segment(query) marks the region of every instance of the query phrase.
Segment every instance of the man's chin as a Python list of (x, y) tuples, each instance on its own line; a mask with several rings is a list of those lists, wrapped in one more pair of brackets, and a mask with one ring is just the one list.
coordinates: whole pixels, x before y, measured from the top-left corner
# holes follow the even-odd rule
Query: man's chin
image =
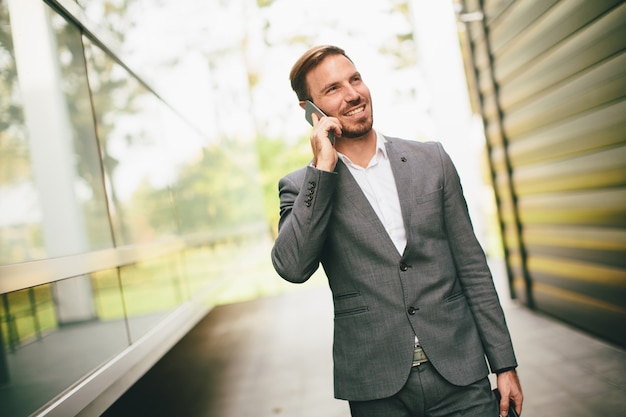
[(360, 138), (368, 134), (372, 129), (372, 124), (368, 124), (367, 126), (359, 126), (353, 129), (348, 129), (344, 128), (342, 131), (342, 137), (351, 139)]
[(361, 139), (366, 135), (367, 131), (365, 131), (361, 133), (355, 132), (350, 133), (342, 132), (342, 138), (349, 139)]

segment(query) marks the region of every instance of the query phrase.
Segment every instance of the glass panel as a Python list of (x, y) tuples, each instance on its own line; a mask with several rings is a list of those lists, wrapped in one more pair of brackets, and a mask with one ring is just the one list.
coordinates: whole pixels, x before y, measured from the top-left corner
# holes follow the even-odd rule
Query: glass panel
[(211, 307), (215, 305), (220, 293), (229, 282), (226, 278), (226, 273), (231, 269), (227, 267), (233, 265), (233, 259), (238, 259), (243, 255), (235, 252), (232, 244), (216, 244), (209, 246), (203, 246), (187, 250), (185, 254), (185, 264), (188, 277), (191, 294), (206, 307)]
[(179, 180), (173, 187), (181, 232), (185, 233), (196, 233), (200, 231), (207, 231), (218, 232), (231, 231), (248, 223), (262, 221), (262, 199), (258, 185), (258, 180), (253, 172), (247, 172), (243, 170), (226, 155), (237, 154), (244, 160), (253, 150), (242, 147), (238, 148), (232, 147), (232, 152), (224, 152), (225, 147), (221, 148), (210, 146), (204, 150), (201, 158), (197, 161), (193, 161), (182, 169)]
[(133, 343), (183, 302), (187, 293), (185, 289), (186, 284), (183, 277), (183, 266), (178, 255), (165, 256), (121, 268), (121, 279), (123, 287), (125, 304), (131, 337)]
[(212, 230), (224, 230), (262, 219), (261, 195), (255, 170), (254, 148), (245, 143), (227, 142), (220, 147), (214, 146), (205, 147), (201, 135), (189, 127), (170, 109), (99, 48), (88, 43), (88, 61), (100, 141), (102, 146), (111, 199), (116, 243), (120, 245), (143, 243), (170, 236)]
[[(122, 297), (116, 270), (107, 270), (87, 276), (75, 277), (52, 284), (44, 285), (1, 295), (0, 324), (1, 329), (0, 360), (0, 380), (3, 384), (0, 394), (0, 402), (3, 415), (18, 417), (29, 415), (76, 382), (81, 379), (128, 346), (128, 335), (123, 310)], [(83, 320), (67, 321), (70, 316), (76, 317), (76, 306), (96, 306), (91, 317)], [(72, 302), (68, 305), (64, 301), (62, 291), (73, 294)], [(77, 296), (78, 291), (87, 287), (94, 289), (93, 293), (83, 291), (81, 296)]]
[(98, 320), (106, 321), (117, 320), (125, 320), (126, 314), (120, 289), (121, 285), (119, 275), (115, 270), (108, 270), (91, 274), (92, 282), (94, 302), (97, 313)]
[(200, 148), (197, 136), (186, 136), (184, 131), (173, 131), (168, 124), (171, 111), (123, 68), (100, 49), (86, 40), (89, 72), (99, 136), (103, 154), (105, 170), (109, 184), (115, 238), (117, 245), (124, 245), (142, 243), (179, 234), (172, 202), (172, 185), (177, 177), (180, 163)]
[(206, 307), (212, 307), (218, 304), (237, 302), (265, 296), (275, 295), (290, 289), (290, 283), (277, 278), (268, 255), (272, 242), (260, 231), (259, 234), (235, 239), (225, 239), (212, 245), (188, 249), (185, 253), (185, 270), (188, 275), (190, 289), (193, 299)]
[(185, 270), (187, 274), (191, 293), (195, 296), (203, 296), (202, 291), (206, 291), (211, 283), (217, 280), (222, 274), (223, 269), (218, 261), (220, 259), (216, 256), (215, 245), (210, 246), (205, 246), (189, 249), (185, 253)]
[[(185, 120), (115, 60), (80, 35), (79, 30), (49, 10), (43, 2), (13, 1), (10, 22), (5, 0), (0, 0), (0, 221), (0, 265), (93, 251), (116, 246), (150, 243), (182, 235), (197, 243), (218, 242), (211, 246), (163, 256), (129, 266), (66, 279), (54, 283), (0, 295), (0, 415), (27, 416), (115, 356), (193, 296), (212, 306), (227, 287), (235, 287), (242, 272), (249, 275), (259, 260), (241, 233), (259, 234), (258, 223), (263, 222), (262, 204), (247, 94), (247, 80), (238, 53), (232, 50), (219, 59), (224, 69), (217, 71), (210, 88), (206, 79), (206, 58), (170, 49), (167, 54), (157, 53), (160, 72), (148, 61), (134, 60), (133, 70), (143, 69), (158, 75), (158, 92), (165, 86), (185, 111)], [(108, 2), (102, 13), (114, 13), (108, 21), (127, 26), (106, 25), (122, 39), (135, 33), (132, 27), (143, 19), (143, 34), (151, 32), (149, 21), (161, 23), (154, 15), (145, 20), (146, 8), (137, 7), (141, 2)], [(177, 59), (192, 60), (199, 72), (164, 72)], [(145, 51), (145, 38), (137, 37), (127, 51)], [(196, 127), (203, 124), (215, 133), (210, 139)], [(133, 5), (133, 19), (126, 15), (126, 5)], [(195, 116), (196, 126), (187, 123)], [(164, 41), (170, 36), (159, 31)], [(247, 294), (257, 291), (247, 286)]]
[[(146, 80), (155, 91), (204, 133), (217, 132), (220, 121), (223, 128), (240, 133), (245, 124), (249, 135), (252, 127), (245, 67), (239, 47), (243, 41), (243, 32), (237, 28), (243, 14), (241, 1), (225, 2), (186, 0), (165, 1), (161, 0), (77, 0), (90, 22), (94, 22), (98, 28), (106, 28), (106, 37), (115, 41), (115, 53), (134, 71), (138, 71), (142, 79)], [(216, 50), (214, 55), (220, 57), (226, 53), (238, 56), (239, 60), (235, 65), (226, 66), (225, 71), (229, 76), (213, 80), (209, 62), (208, 50), (210, 45)], [(243, 97), (232, 94), (234, 85), (247, 93)], [(222, 98), (216, 100), (213, 93), (222, 90)], [(216, 14), (226, 7), (234, 11)], [(219, 120), (219, 116), (233, 118), (229, 121)], [(236, 82), (231, 81), (236, 72)], [(220, 39), (211, 43), (210, 39)]]
[(56, 54), (59, 60), (60, 68), (62, 76), (61, 85), (63, 89), (72, 131), (72, 142), (77, 174), (74, 186), (76, 195), (81, 202), (85, 229), (89, 242), (89, 250), (95, 250), (112, 247), (113, 243), (109, 218), (99, 145), (97, 139), (87, 78), (82, 40), (76, 28), (70, 25), (61, 17), (51, 12), (53, 29), (58, 43)]
[(3, 98), (0, 102), (0, 263), (5, 264), (78, 253), (109, 247), (112, 243), (101, 171), (79, 32), (43, 5), (40, 10), (33, 10), (16, 1), (10, 23), (5, 3), (0, 1), (0, 92)]

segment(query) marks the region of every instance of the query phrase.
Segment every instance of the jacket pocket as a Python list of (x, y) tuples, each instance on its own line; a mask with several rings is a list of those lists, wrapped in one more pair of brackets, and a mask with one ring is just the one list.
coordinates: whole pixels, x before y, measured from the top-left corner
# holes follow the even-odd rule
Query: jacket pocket
[(419, 239), (423, 237), (439, 236), (443, 233), (444, 227), (443, 187), (438, 189), (415, 197), (415, 205), (412, 210), (411, 221), (411, 229), (412, 235)]
[(460, 299), (465, 298), (465, 296), (464, 292), (460, 291), (460, 292), (454, 294), (445, 299), (445, 303), (450, 303)]
[(336, 295), (333, 298), (338, 301), (352, 298), (357, 297), (361, 295), (360, 292), (355, 292), (344, 293)]
[(417, 204), (421, 204), (437, 199), (441, 199), (441, 196), (443, 191), (443, 187), (441, 187), (437, 189), (437, 190), (420, 195), (416, 197), (416, 202)]
[(360, 292), (354, 291), (333, 295), (334, 303), (334, 317), (337, 318), (353, 316), (367, 312), (370, 308), (366, 305), (364, 305)]
[(342, 310), (336, 310), (335, 313), (335, 318), (339, 318), (352, 316), (364, 313), (370, 310), (367, 306), (359, 306), (361, 307), (356, 307), (348, 309)]

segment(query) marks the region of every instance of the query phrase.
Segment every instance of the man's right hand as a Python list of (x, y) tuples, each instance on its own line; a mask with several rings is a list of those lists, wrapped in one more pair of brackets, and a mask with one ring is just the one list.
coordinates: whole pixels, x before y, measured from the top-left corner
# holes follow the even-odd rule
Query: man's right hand
[(328, 132), (332, 130), (335, 134), (336, 139), (341, 136), (341, 126), (336, 118), (332, 117), (323, 117), (320, 119), (316, 113), (312, 114), (313, 126), (313, 131), (310, 137), (311, 145), (313, 153), (313, 165), (318, 169), (328, 171), (334, 171), (338, 158), (337, 151), (331, 142), (328, 137)]

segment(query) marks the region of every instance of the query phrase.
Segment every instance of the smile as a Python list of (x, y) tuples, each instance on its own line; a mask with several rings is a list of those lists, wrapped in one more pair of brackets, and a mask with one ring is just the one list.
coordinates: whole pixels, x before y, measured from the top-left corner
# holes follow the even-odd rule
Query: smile
[(347, 116), (352, 116), (361, 113), (365, 111), (365, 106), (364, 106), (357, 108), (345, 114)]

